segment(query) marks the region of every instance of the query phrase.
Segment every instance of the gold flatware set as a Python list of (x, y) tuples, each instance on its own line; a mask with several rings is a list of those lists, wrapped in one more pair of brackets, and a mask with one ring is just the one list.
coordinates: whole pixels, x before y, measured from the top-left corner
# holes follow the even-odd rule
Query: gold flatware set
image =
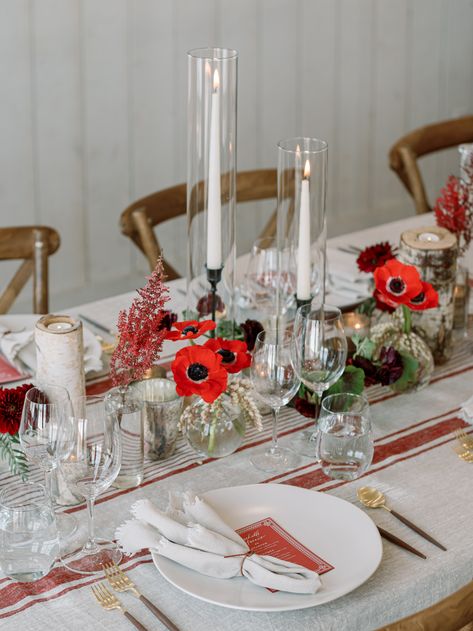
[[(396, 511), (386, 505), (386, 499), (384, 494), (376, 488), (370, 487), (360, 487), (357, 491), (357, 496), (360, 502), (365, 506), (369, 508), (382, 508), (386, 510), (392, 515), (422, 537), (431, 543), (446, 552), (446, 548), (429, 534)], [(426, 559), (425, 555), (414, 548), (394, 535), (378, 527), (381, 536), (420, 557)]]
[[(118, 593), (129, 592), (139, 599), (169, 631), (179, 631), (178, 627), (156, 606), (142, 594), (131, 579), (115, 564), (110, 563), (103, 566), (105, 577), (113, 590)], [(146, 627), (130, 614), (121, 601), (106, 587), (104, 583), (99, 583), (91, 588), (94, 595), (99, 604), (106, 610), (113, 610), (118, 609), (135, 627), (141, 631), (147, 631)]]
[(473, 436), (467, 434), (464, 429), (460, 429), (455, 432), (456, 438), (460, 444), (453, 447), (454, 450), (458, 457), (465, 462), (469, 463), (473, 463)]

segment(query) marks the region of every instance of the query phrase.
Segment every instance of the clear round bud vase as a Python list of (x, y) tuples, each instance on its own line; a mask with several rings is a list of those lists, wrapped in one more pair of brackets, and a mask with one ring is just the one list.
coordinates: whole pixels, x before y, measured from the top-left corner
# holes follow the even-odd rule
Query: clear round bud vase
[[(297, 137), (278, 142), (278, 193), (277, 226), (278, 249), (282, 252), (288, 247), (292, 248), (295, 265), (295, 301), (298, 306), (312, 302), (315, 308), (323, 304), (325, 291), (326, 223), (325, 208), (328, 147), (325, 141), (314, 138)], [(283, 313), (288, 297), (280, 296), (278, 303), (278, 315)], [(286, 275), (289, 271), (281, 268), (281, 274)]]
[(187, 187), (188, 262), (187, 277), (187, 304), (190, 317), (197, 319), (233, 319), (233, 305), (235, 262), (236, 146), (237, 75), (238, 53), (234, 50), (219, 48), (192, 49), (188, 54), (188, 120)]

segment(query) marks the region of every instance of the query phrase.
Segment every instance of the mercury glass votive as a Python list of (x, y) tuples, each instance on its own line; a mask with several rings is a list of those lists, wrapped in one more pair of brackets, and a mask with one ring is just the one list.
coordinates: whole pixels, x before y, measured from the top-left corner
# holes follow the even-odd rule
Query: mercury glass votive
[(173, 455), (176, 445), (178, 433), (178, 423), (182, 409), (183, 399), (177, 394), (174, 381), (163, 378), (153, 378), (135, 382), (132, 386), (138, 397), (144, 402), (144, 431), (145, 449), (147, 457), (152, 460), (163, 460)]
[(343, 325), (346, 336), (350, 338), (356, 335), (363, 337), (369, 336), (370, 330), (370, 320), (367, 315), (355, 312), (349, 312), (342, 314)]

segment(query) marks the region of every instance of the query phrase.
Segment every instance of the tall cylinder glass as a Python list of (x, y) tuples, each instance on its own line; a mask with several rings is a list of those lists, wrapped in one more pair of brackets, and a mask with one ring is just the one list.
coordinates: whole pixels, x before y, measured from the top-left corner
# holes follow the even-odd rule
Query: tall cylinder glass
[(192, 50), (188, 54), (188, 136), (187, 159), (187, 208), (188, 242), (187, 297), (189, 315), (194, 319), (233, 319), (233, 304), (235, 260), (236, 151), (237, 70), (238, 54), (235, 50), (220, 48), (201, 48)]
[[(279, 250), (282, 251), (287, 242), (292, 247), (296, 264), (296, 296), (297, 306), (310, 303), (316, 308), (323, 306), (325, 291), (325, 272), (326, 224), (325, 207), (328, 147), (326, 142), (317, 138), (297, 137), (278, 142), (278, 188), (277, 233)], [(278, 308), (278, 315), (283, 309)]]

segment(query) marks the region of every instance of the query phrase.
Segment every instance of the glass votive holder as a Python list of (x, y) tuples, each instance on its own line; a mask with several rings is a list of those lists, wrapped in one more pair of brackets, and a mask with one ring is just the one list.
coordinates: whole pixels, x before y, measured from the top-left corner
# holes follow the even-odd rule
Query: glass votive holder
[(38, 484), (15, 482), (4, 489), (0, 494), (0, 568), (6, 576), (20, 582), (32, 582), (38, 580), (49, 573), (59, 555), (59, 540), (54, 510), (43, 486)]
[(183, 399), (177, 394), (174, 382), (168, 379), (160, 378), (154, 378), (133, 383), (132, 387), (144, 404), (144, 433), (147, 452), (147, 457), (152, 460), (162, 460), (172, 456), (175, 450), (178, 434), (178, 424), (182, 409)]
[(342, 314), (343, 325), (346, 337), (352, 337), (356, 335), (363, 337), (369, 336), (370, 330), (370, 320), (367, 315), (356, 312), (348, 312)]
[(117, 488), (133, 488), (140, 485), (144, 476), (144, 424), (143, 401), (131, 387), (115, 387), (108, 392), (105, 397), (105, 407), (107, 414), (116, 416), (121, 430), (122, 448), (122, 460), (119, 473), (112, 485)]

